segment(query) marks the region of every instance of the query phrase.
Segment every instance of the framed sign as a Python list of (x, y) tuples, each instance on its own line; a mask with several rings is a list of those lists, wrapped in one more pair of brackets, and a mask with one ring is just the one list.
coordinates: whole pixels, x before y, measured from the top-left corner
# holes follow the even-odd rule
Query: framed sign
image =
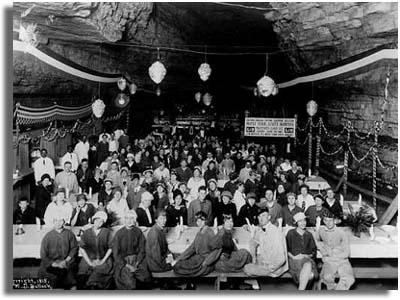
[(290, 137), (294, 138), (296, 133), (296, 123), (295, 118), (245, 118), (244, 135), (252, 137)]

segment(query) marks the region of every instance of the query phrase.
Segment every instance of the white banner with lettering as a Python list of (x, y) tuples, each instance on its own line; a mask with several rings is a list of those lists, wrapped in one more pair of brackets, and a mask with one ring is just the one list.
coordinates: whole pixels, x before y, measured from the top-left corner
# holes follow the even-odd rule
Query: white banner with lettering
[(295, 118), (245, 118), (245, 125), (244, 132), (245, 136), (254, 137), (290, 137), (294, 138), (296, 130), (296, 123)]

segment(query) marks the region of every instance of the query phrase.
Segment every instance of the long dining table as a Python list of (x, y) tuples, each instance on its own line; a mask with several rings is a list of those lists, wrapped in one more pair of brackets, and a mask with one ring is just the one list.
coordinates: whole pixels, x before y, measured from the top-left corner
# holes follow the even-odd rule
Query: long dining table
[[(368, 233), (362, 233), (360, 237), (354, 236), (349, 228), (343, 227), (349, 238), (350, 248), (350, 258), (364, 258), (369, 259), (384, 258), (397, 259), (398, 255), (397, 227), (388, 227), (383, 226), (374, 228), (375, 237), (372, 241)], [(40, 258), (40, 248), (41, 242), (45, 234), (52, 229), (48, 227), (42, 227), (39, 231), (36, 225), (23, 225), (24, 234), (16, 235), (18, 225), (13, 225), (13, 259), (24, 258)], [(170, 251), (175, 254), (180, 254), (192, 243), (199, 229), (196, 227), (188, 227), (184, 226), (179, 235), (177, 231), (178, 227), (165, 229)], [(242, 227), (237, 227), (233, 229), (233, 237), (238, 247), (249, 250), (250, 232)], [(79, 240), (79, 236), (82, 231), (81, 227), (66, 228), (72, 230)], [(140, 227), (146, 237), (150, 228)], [(122, 226), (116, 226), (111, 228), (113, 233), (117, 232)], [(315, 228), (307, 228), (311, 233), (315, 234)], [(291, 228), (283, 227), (283, 232), (285, 233)], [(215, 232), (218, 228), (214, 228)]]

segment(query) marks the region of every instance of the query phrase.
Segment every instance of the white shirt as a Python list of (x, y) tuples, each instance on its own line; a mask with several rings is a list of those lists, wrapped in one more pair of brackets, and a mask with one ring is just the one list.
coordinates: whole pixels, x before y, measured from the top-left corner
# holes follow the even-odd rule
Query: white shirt
[(83, 160), (81, 159), (88, 159), (88, 153), (90, 146), (89, 142), (83, 142), (81, 141), (77, 143), (74, 149), (74, 151), (78, 157), (78, 161), (79, 163)]
[(310, 206), (315, 205), (315, 201), (313, 197), (309, 194), (308, 193), (306, 197), (304, 197), (300, 194), (301, 195), (298, 195), (295, 203), (298, 207), (302, 208), (302, 204), (304, 200), (305, 204), (305, 208), (304, 211), (306, 211)]
[(43, 158), (44, 157), (40, 157), (34, 162), (33, 166), (34, 172), (35, 182), (39, 182), (41, 179), (41, 175), (48, 173), (53, 180), (55, 177), (55, 170), (53, 162), (51, 158), (47, 157)]
[(114, 140), (109, 140), (109, 150), (110, 152), (114, 152), (114, 151), (118, 152), (118, 142), (115, 138)]
[(162, 171), (160, 168), (157, 168), (154, 172), (153, 176), (159, 181), (164, 180), (162, 179), (169, 180), (170, 178), (170, 173), (168, 169), (166, 168), (165, 167)]
[(53, 221), (54, 216), (62, 215), (66, 223), (70, 223), (73, 209), (70, 203), (66, 201), (61, 205), (57, 205), (55, 201), (52, 201), (47, 207), (44, 216), (44, 221), (46, 225), (52, 225), (54, 220)]
[(68, 152), (62, 157), (61, 162), (61, 166), (63, 167), (66, 161), (67, 163), (67, 161), (71, 162), (72, 168), (71, 166), (71, 171), (76, 171), (78, 167), (79, 163), (78, 162), (78, 156), (74, 153), (73, 152), (71, 153)]
[(150, 212), (148, 207), (146, 208), (141, 204), (143, 203), (139, 204), (139, 208), (140, 206), (146, 213), (149, 223), (152, 224), (153, 221), (152, 220)]
[(204, 179), (202, 177), (199, 181), (195, 181), (193, 177), (191, 177), (188, 181), (187, 186), (190, 191), (188, 199), (189, 202), (198, 198), (199, 193), (198, 192), (198, 188), (201, 186), (205, 186), (206, 184)]
[(232, 201), (235, 204), (236, 208), (238, 214), (240, 210), (240, 209), (246, 202), (245, 198), (245, 194), (240, 192), (237, 190), (236, 190), (233, 198)]
[(291, 169), (291, 165), (287, 163), (284, 162), (280, 164), (281, 169), (285, 172), (289, 171)]
[(114, 199), (111, 200), (107, 205), (107, 211), (110, 213), (114, 214), (116, 221), (117, 224), (115, 225), (122, 225), (122, 218), (123, 220), (125, 214), (129, 209), (126, 199), (123, 197), (118, 201), (117, 201)]

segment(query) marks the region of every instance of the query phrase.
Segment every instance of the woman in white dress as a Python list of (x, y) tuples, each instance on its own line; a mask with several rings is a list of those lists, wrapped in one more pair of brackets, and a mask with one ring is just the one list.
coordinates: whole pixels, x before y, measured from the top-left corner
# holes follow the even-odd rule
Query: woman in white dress
[(187, 187), (189, 190), (188, 204), (192, 201), (198, 198), (198, 189), (200, 186), (204, 186), (206, 185), (205, 181), (202, 177), (200, 168), (196, 167), (193, 172), (193, 177), (190, 178), (187, 184)]

